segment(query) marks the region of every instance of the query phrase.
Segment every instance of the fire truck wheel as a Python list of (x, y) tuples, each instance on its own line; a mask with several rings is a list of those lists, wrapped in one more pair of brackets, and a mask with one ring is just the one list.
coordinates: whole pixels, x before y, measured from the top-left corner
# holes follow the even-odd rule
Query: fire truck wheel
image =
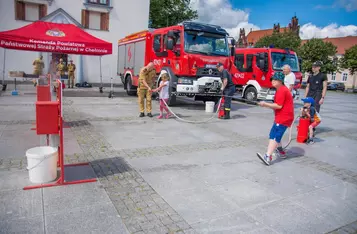
[(127, 76), (126, 81), (126, 91), (129, 96), (135, 96), (137, 92), (135, 90), (133, 91), (132, 81), (131, 80), (131, 76), (129, 76), (131, 75)]
[(169, 89), (169, 94), (170, 96), (167, 104), (170, 106), (172, 106), (176, 104), (176, 97), (175, 93), (173, 96), (172, 93), (172, 92), (176, 91), (171, 87)]
[(253, 87), (248, 87), (246, 91), (245, 90), (244, 99), (246, 99), (249, 104), (249, 101), (256, 101), (257, 99), (257, 90)]

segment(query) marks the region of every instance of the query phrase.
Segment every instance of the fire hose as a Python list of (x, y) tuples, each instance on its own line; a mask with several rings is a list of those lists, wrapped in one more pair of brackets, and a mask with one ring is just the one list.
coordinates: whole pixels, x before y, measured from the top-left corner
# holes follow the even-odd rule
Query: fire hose
[[(165, 101), (165, 100), (162, 99), (163, 102), (170, 112), (171, 113), (179, 120), (183, 122), (197, 124), (204, 123), (208, 122), (213, 119), (218, 112), (220, 108), (221, 104), (222, 97), (229, 97), (233, 98), (235, 96), (222, 95), (212, 94), (214, 95), (210, 95), (206, 94), (208, 95), (200, 95), (203, 96), (217, 96), (221, 97), (219, 101), (219, 104), (216, 111), (211, 117), (206, 120), (202, 121), (192, 121), (181, 118), (175, 114)], [(292, 140), (292, 130), (295, 125), (295, 121), (301, 116), (299, 114), (294, 120), (292, 124), (289, 128), (289, 136), (288, 143), (283, 147), (281, 147), (285, 150), (290, 144)], [(253, 101), (243, 98), (239, 98), (239, 100), (244, 100), (254, 104), (256, 105), (260, 102), (254, 101)], [(176, 95), (176, 93), (172, 93), (171, 95)]]

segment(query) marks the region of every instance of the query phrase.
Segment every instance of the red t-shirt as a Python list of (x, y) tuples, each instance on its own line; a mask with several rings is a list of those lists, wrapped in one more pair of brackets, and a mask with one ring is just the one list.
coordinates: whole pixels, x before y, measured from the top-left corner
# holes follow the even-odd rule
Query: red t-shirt
[(275, 123), (290, 127), (293, 122), (294, 118), (294, 110), (293, 99), (291, 93), (288, 88), (284, 85), (282, 85), (278, 90), (277, 88), (276, 93), (274, 98), (274, 102), (283, 108), (279, 109), (275, 109)]

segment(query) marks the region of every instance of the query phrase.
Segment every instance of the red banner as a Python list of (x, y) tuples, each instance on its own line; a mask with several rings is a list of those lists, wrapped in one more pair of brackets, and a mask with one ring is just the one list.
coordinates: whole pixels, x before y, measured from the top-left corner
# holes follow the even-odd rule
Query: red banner
[(112, 44), (99, 39), (92, 36), (86, 32), (72, 24), (57, 24), (45, 22), (37, 22), (18, 29), (2, 32), (0, 32), (0, 47), (11, 49), (31, 51), (54, 52), (72, 54), (95, 55), (101, 55), (112, 54)]

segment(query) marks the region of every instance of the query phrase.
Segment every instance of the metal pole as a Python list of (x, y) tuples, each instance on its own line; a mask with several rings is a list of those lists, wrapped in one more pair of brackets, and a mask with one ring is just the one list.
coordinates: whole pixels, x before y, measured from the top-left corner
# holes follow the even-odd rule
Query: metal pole
[(101, 84), (99, 89), (101, 94), (102, 92), (103, 94), (103, 90), (102, 77), (102, 73), (101, 58), (103, 56), (98, 57), (100, 58), (100, 76)]
[(4, 52), (3, 67), (3, 75), (2, 84), (4, 87), (5, 83), (5, 75), (6, 61), (6, 50), (4, 47)]

